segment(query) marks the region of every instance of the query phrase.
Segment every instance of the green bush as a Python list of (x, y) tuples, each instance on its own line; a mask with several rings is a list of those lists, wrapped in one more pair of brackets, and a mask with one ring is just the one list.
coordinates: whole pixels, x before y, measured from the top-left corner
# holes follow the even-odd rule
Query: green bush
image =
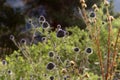
[[(119, 22), (116, 21), (120, 19), (114, 20), (113, 21), (113, 17), (109, 15), (108, 10), (107, 12), (108, 7), (105, 7), (107, 13), (103, 13), (103, 7), (100, 9), (98, 9), (97, 5), (94, 5), (94, 11), (89, 13), (85, 13), (85, 3), (81, 1), (83, 11), (82, 13), (84, 14), (83, 18), (87, 26), (88, 27), (84, 30), (79, 29), (77, 26), (70, 27), (63, 30), (59, 24), (54, 32), (49, 25), (42, 15), (39, 19), (40, 23), (40, 27), (35, 27), (31, 20), (29, 22), (31, 23), (32, 27), (29, 31), (34, 34), (30, 35), (32, 40), (23, 39), (22, 38), (20, 42), (16, 42), (15, 36), (11, 35), (10, 38), (19, 49), (9, 56), (6, 56), (5, 60), (2, 61), (0, 65), (0, 79), (5, 80), (9, 79), (14, 80), (24, 79), (25, 80), (78, 80), (96, 80), (100, 79), (105, 80), (119, 79), (119, 75), (116, 74), (119, 69), (120, 58), (119, 54), (120, 50), (120, 46), (119, 42), (120, 40), (119, 36), (120, 32), (120, 28), (118, 31)], [(114, 27), (112, 29), (112, 23)], [(109, 4), (105, 4), (105, 6), (108, 5)], [(39, 35), (35, 35), (38, 34), (39, 32)]]
[[(40, 80), (44, 80), (48, 79), (49, 80), (49, 77), (52, 76), (56, 79), (55, 80), (59, 79), (61, 80), (65, 77), (70, 75), (70, 79), (75, 80), (84, 78), (88, 80), (90, 79), (93, 80), (93, 79), (95, 80), (99, 78), (98, 74), (101, 73), (94, 70), (98, 69), (99, 71), (99, 66), (94, 64), (93, 60), (94, 61), (97, 61), (96, 55), (94, 52), (94, 48), (92, 48), (91, 40), (90, 40), (89, 36), (86, 31), (82, 30), (81, 31), (78, 27), (74, 27), (70, 28), (67, 28), (66, 31), (67, 36), (66, 34), (64, 37), (60, 38), (59, 39), (56, 35), (58, 34), (55, 32), (47, 33), (47, 31), (46, 31), (42, 34), (45, 35), (46, 40), (43, 41), (38, 43), (39, 44), (32, 44), (31, 46), (26, 44), (20, 44), (19, 49), (18, 51), (13, 51), (15, 52), (11, 55), (6, 57), (6, 60), (7, 64), (1, 64), (0, 66), (1, 66), (0, 70), (2, 74), (1, 74), (0, 78), (3, 79), (7, 79), (11, 78), (11, 80), (23, 78), (24, 79), (29, 80), (30, 78)], [(49, 63), (52, 62), (55, 64), (55, 68), (52, 70), (48, 70), (47, 68), (47, 64)], [(93, 51), (93, 53), (86, 53), (86, 49), (90, 47)], [(48, 54), (51, 52), (53, 52), (53, 56), (52, 57)], [(75, 48), (76, 48), (80, 49), (78, 51), (76, 50), (75, 52)], [(11, 74), (8, 73), (9, 70), (13, 73)], [(96, 71), (97, 73), (96, 75), (94, 74)], [(43, 29), (39, 29), (39, 31), (41, 30)], [(88, 61), (90, 60), (91, 62)], [(64, 71), (65, 68), (65, 73)], [(46, 75), (48, 76), (43, 76)], [(73, 62), (73, 66), (72, 64)]]

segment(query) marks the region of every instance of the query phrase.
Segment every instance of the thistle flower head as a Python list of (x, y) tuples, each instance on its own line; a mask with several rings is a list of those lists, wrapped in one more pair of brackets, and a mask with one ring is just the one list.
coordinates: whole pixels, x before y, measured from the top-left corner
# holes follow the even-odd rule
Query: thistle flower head
[(104, 4), (105, 6), (109, 6), (109, 2), (106, 0), (105, 0)]
[(45, 17), (41, 15), (39, 18), (39, 22), (42, 23), (46, 21)]
[(12, 75), (12, 71), (10, 70), (8, 70), (8, 74), (11, 75)]
[(49, 70), (51, 70), (55, 68), (55, 64), (52, 62), (50, 62), (48, 63), (46, 68)]
[(54, 56), (54, 52), (52, 51), (51, 51), (48, 53), (49, 57), (53, 57)]
[(60, 38), (64, 37), (66, 34), (66, 32), (64, 30), (60, 29), (57, 31), (57, 37)]
[(58, 29), (61, 29), (61, 25), (59, 23), (57, 26)]
[(2, 60), (2, 64), (4, 65), (8, 65), (7, 64), (6, 60)]
[(10, 35), (10, 40), (14, 41), (13, 40), (15, 39), (13, 35)]
[(67, 70), (66, 69), (62, 69), (61, 71), (63, 74), (67, 73)]
[(82, 3), (82, 7), (85, 8), (87, 8), (87, 5), (84, 3)]
[(88, 47), (85, 49), (85, 53), (88, 54), (92, 54), (93, 52), (92, 48)]
[(54, 77), (52, 76), (50, 76), (50, 80), (54, 80)]
[(113, 21), (114, 19), (114, 17), (112, 16), (110, 16), (106, 19), (109, 21)]
[(20, 43), (22, 44), (26, 44), (26, 40), (25, 39), (21, 39)]
[(46, 37), (42, 37), (41, 40), (42, 42), (46, 40)]
[(98, 8), (99, 7), (95, 4), (91, 7), (94, 9)]
[(49, 28), (50, 26), (50, 24), (46, 21), (42, 23), (42, 28), (45, 29)]
[(75, 52), (79, 52), (81, 50), (77, 47), (75, 47), (74, 50)]
[(32, 19), (28, 19), (28, 21), (31, 25), (32, 23)]
[(80, 0), (80, 3), (85, 3), (85, 0)]
[(74, 61), (70, 61), (71, 66), (74, 66), (75, 64), (75, 62)]
[(96, 17), (96, 15), (94, 11), (91, 11), (89, 17), (94, 18)]

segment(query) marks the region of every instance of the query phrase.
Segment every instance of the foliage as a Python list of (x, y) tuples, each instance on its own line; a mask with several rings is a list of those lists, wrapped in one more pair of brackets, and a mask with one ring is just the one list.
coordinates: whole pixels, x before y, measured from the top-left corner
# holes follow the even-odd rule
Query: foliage
[[(87, 79), (85, 80), (92, 79), (90, 80), (94, 79), (94, 80), (99, 78), (98, 74), (100, 73), (98, 71), (96, 75), (92, 75), (96, 72), (93, 68), (96, 68), (97, 65), (96, 65), (92, 62), (89, 62), (90, 59), (92, 61), (92, 58), (94, 58), (94, 61), (98, 59), (93, 55), (97, 55), (94, 53), (90, 55), (88, 54), (90, 53), (86, 53), (85, 49), (89, 47), (92, 47), (92, 44), (90, 40), (89, 35), (87, 35), (86, 31), (82, 30), (81, 30), (77, 27), (71, 27), (73, 28), (68, 28), (67, 27), (66, 32), (69, 32), (69, 36), (68, 33), (65, 37), (61, 38), (59, 38), (55, 35), (57, 34), (56, 32), (52, 32), (48, 34), (49, 33), (45, 32), (42, 34), (46, 36), (46, 40), (38, 43), (39, 44), (34, 44), (30, 46), (26, 44), (20, 44), (19, 49), (18, 51), (13, 51), (15, 52), (11, 55), (6, 57), (6, 61), (7, 63), (6, 65), (2, 64), (0, 65), (1, 67), (0, 71), (3, 71), (4, 73), (5, 74), (1, 74), (0, 78), (6, 79), (11, 78), (12, 80), (15, 79), (19, 79), (21, 78), (29, 80), (30, 78), (33, 79), (39, 79), (44, 80), (49, 79), (50, 76), (54, 76), (55, 79), (62, 79), (67, 76), (70, 76), (70, 79), (75, 80), (83, 78)], [(46, 65), (51, 62), (55, 63), (55, 68), (52, 70), (48, 70)], [(49, 52), (52, 51), (53, 51), (54, 56), (52, 57), (49, 56)], [(77, 52), (73, 50), (75, 49), (77, 47), (81, 50)], [(12, 75), (8, 74), (8, 70), (12, 71)], [(40, 32), (42, 32), (42, 29), (40, 29)], [(72, 32), (71, 34), (70, 36), (70, 32)], [(72, 66), (72, 62), (73, 60), (73, 64)], [(39, 29), (38, 27), (37, 30)], [(43, 76), (46, 75), (48, 76)], [(3, 67), (4, 65), (4, 69)], [(90, 66), (92, 67), (89, 67)], [(92, 69), (94, 70), (91, 70)], [(64, 70), (66, 71), (63, 71)]]
[[(52, 32), (48, 33), (48, 32), (46, 29), (43, 33), (41, 26), (39, 29), (39, 27), (35, 29), (39, 31), (40, 31), (42, 35), (44, 35), (46, 39), (43, 41), (36, 44), (32, 44), (31, 47), (27, 42), (23, 43), (20, 42), (18, 51), (14, 51), (14, 53), (9, 56), (6, 57), (6, 64), (3, 64), (3, 60), (1, 63), (0, 67), (0, 72), (2, 73), (0, 77), (2, 79), (7, 79), (11, 78), (11, 80), (16, 79), (28, 79), (26, 80), (33, 79), (46, 80), (46, 79), (50, 80), (50, 78), (52, 75), (55, 79), (55, 80), (59, 79), (63, 79), (68, 76), (68, 79), (70, 76), (70, 79), (74, 80), (83, 79), (83, 78), (86, 80), (96, 80), (102, 77), (98, 76), (99, 75), (100, 75), (99, 63), (93, 43), (90, 38), (90, 37), (85, 30), (81, 30), (77, 27), (74, 27), (68, 28), (65, 30), (67, 35), (61, 38), (57, 37), (57, 32)], [(54, 68), (51, 70), (47, 69), (47, 64), (49, 63), (52, 62), (55, 64), (55, 68)], [(89, 47), (91, 47), (91, 48), (93, 51), (93, 53), (91, 54), (86, 53), (85, 49)], [(104, 35), (105, 40), (103, 40), (102, 45), (102, 49), (104, 52), (104, 44), (106, 40), (106, 39)], [(50, 57), (49, 52), (53, 51), (53, 56), (51, 56)], [(80, 50), (78, 52), (74, 50), (76, 47)], [(8, 71), (11, 71), (12, 73), (13, 74), (9, 74)], [(106, 28), (101, 29), (104, 31), (105, 29)], [(13, 43), (15, 39), (13, 37)]]
[[(19, 49), (12, 54), (8, 56), (7, 55), (4, 61), (3, 59), (0, 65), (0, 79), (12, 79), (10, 80), (19, 79), (23, 79), (28, 80), (30, 79), (35, 80), (33, 79), (42, 80), (63, 80), (61, 79), (68, 80), (95, 80), (99, 79), (106, 80), (119, 79), (119, 75), (116, 74), (119, 69), (120, 58), (119, 54), (120, 50), (120, 46), (119, 41), (120, 41), (119, 34), (120, 36), (119, 22), (118, 24), (119, 18), (115, 20), (114, 20), (113, 16), (110, 15), (108, 9), (109, 4), (107, 2), (103, 4), (100, 4), (101, 8), (98, 8), (96, 4), (92, 7), (94, 11), (88, 12), (86, 10), (86, 4), (84, 0), (80, 0), (81, 6), (82, 4), (81, 10), (83, 15), (83, 19), (87, 26), (85, 30), (80, 29), (76, 26), (75, 26), (68, 28), (62, 29), (61, 25), (58, 24), (56, 29), (52, 32), (52, 28), (50, 25), (43, 16), (40, 16), (40, 18), (38, 18), (38, 23), (39, 25), (34, 24), (34, 20), (30, 19), (29, 22), (31, 24), (31, 28), (27, 31), (33, 35), (29, 34), (31, 38), (30, 40), (24, 38), (20, 40), (22, 41), (16, 41), (16, 37), (12, 35), (9, 37), (18, 48)], [(104, 14), (103, 9), (103, 7), (106, 11)]]

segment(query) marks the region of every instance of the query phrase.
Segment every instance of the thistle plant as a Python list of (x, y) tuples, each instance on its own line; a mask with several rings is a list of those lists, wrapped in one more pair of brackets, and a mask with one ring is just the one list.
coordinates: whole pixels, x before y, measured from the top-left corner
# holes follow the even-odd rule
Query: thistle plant
[[(92, 11), (88, 11), (86, 10), (87, 6), (85, 2), (85, 0), (80, 0), (81, 5), (82, 17), (86, 24), (86, 29), (82, 30), (75, 26), (68, 28), (63, 29), (62, 24), (58, 24), (56, 30), (52, 32), (52, 28), (48, 21), (46, 20), (44, 16), (39, 16), (41, 17), (37, 18), (37, 24), (34, 20), (34, 18), (28, 19), (29, 23), (33, 27), (29, 30), (31, 34), (29, 34), (30, 38), (21, 38), (21, 40), (20, 41), (16, 41), (16, 36), (10, 34), (10, 38), (13, 42), (18, 48), (18, 50), (15, 50), (12, 54), (8, 56), (3, 60), (1, 60), (0, 69), (0, 79), (5, 80), (9, 79), (14, 80), (24, 79), (25, 80), (100, 80), (98, 79), (107, 80), (112, 80), (116, 78), (119, 79), (119, 77), (116, 77), (116, 70), (119, 70), (119, 64), (120, 60), (119, 59), (120, 57), (118, 53), (120, 52), (120, 43), (119, 45), (120, 37), (120, 29), (115, 31), (115, 29), (119, 29), (117, 28), (113, 28), (112, 23), (115, 19), (109, 14), (109, 10), (108, 9), (109, 5), (107, 1), (105, 0), (104, 1), (100, 8), (95, 4), (92, 7)], [(104, 8), (106, 9), (106, 13), (105, 13), (101, 10)]]

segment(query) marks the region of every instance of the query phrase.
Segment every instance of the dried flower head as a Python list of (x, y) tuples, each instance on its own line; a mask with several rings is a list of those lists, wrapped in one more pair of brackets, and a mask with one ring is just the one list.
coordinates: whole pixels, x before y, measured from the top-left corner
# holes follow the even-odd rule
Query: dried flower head
[(7, 65), (7, 61), (6, 60), (2, 60), (2, 64), (5, 65)]
[(8, 70), (8, 74), (11, 75), (12, 75), (12, 71), (10, 70)]
[(85, 0), (80, 0), (80, 3), (85, 3)]
[(13, 40), (15, 39), (13, 35), (10, 35), (10, 39)]
[(114, 19), (114, 17), (112, 16), (110, 16), (106, 19), (109, 21), (113, 21)]
[(45, 17), (41, 15), (39, 18), (39, 22), (42, 23), (46, 21)]
[(46, 21), (42, 23), (42, 28), (45, 29), (50, 27), (50, 24)]
[(104, 23), (106, 22), (102, 21), (102, 25), (106, 24)]
[(65, 68), (60, 71), (64, 74), (67, 73), (67, 70)]
[(111, 45), (112, 47), (116, 45), (115, 44), (114, 42), (111, 42)]
[(95, 3), (92, 7), (94, 10), (98, 8), (98, 7)]
[(82, 5), (83, 8), (87, 8), (87, 6), (84, 2)]
[(49, 57), (53, 57), (54, 55), (54, 51), (51, 51), (48, 53)]
[(88, 54), (92, 54), (93, 52), (92, 48), (88, 47), (85, 49), (85, 53)]
[(59, 23), (57, 26), (58, 29), (61, 29), (61, 25)]
[(26, 44), (26, 40), (25, 39), (21, 39), (20, 43), (22, 44)]
[(94, 11), (91, 11), (89, 15), (89, 17), (94, 18), (96, 17), (96, 15)]
[(60, 38), (64, 37), (66, 34), (66, 32), (64, 30), (60, 29), (57, 31), (57, 37)]
[(60, 56), (57, 56), (56, 59), (59, 60), (60, 60)]
[(46, 77), (48, 75), (46, 74), (42, 75)]
[(74, 66), (75, 64), (75, 62), (74, 61), (70, 61), (71, 66)]
[(54, 77), (52, 76), (50, 76), (50, 80), (54, 80)]
[(50, 70), (54, 69), (55, 68), (55, 64), (53, 62), (49, 62), (47, 65), (47, 69)]
[(32, 19), (28, 19), (28, 21), (31, 25), (32, 23)]
[(46, 37), (42, 37), (41, 40), (42, 42), (46, 40)]
[(75, 52), (79, 52), (81, 50), (77, 47), (75, 47), (74, 50)]
[(109, 6), (109, 2), (106, 0), (105, 0), (104, 4), (105, 6)]

